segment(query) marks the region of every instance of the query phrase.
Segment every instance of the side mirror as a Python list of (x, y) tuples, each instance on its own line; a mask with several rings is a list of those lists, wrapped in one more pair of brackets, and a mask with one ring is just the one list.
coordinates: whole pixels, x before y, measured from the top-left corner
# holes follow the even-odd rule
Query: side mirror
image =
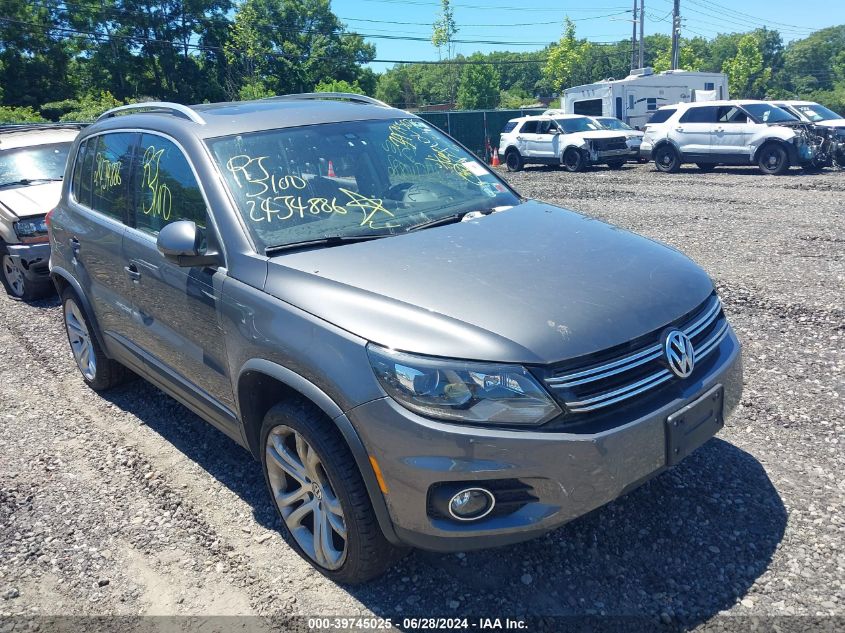
[(208, 266), (221, 264), (219, 254), (215, 252), (201, 252), (203, 237), (203, 232), (193, 221), (181, 220), (168, 224), (162, 228), (157, 238), (157, 248), (165, 258), (181, 267)]

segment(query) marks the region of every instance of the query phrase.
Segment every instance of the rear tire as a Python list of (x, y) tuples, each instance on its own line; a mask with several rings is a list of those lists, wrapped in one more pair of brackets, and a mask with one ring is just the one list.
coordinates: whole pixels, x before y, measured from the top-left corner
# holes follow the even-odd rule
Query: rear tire
[(505, 161), (507, 171), (512, 172), (517, 172), (522, 170), (524, 166), (524, 161), (517, 149), (511, 149), (506, 152)]
[(771, 175), (783, 175), (790, 167), (788, 154), (785, 148), (778, 143), (769, 142), (763, 145), (760, 150), (758, 156), (758, 167), (764, 174)]
[(283, 526), (282, 530), (292, 548), (320, 572), (335, 582), (350, 584), (364, 583), (381, 575), (404, 555), (405, 551), (390, 544), (382, 533), (360, 471), (344, 440), (332, 422), (316, 406), (305, 400), (278, 403), (269, 410), (264, 419), (260, 435), (261, 462), (267, 485)]
[(657, 148), (654, 153), (654, 159), (657, 170), (666, 173), (675, 173), (679, 171), (681, 162), (677, 150), (671, 145), (666, 144)]
[(625, 159), (620, 161), (610, 161), (607, 163), (607, 167), (612, 170), (621, 170), (625, 164), (626, 163)]
[(90, 322), (75, 292), (70, 288), (66, 288), (62, 294), (63, 315), (66, 332), (73, 356), (85, 382), (94, 391), (101, 392), (117, 386), (126, 380), (129, 374), (127, 369), (116, 361), (107, 357), (101, 349)]
[(583, 153), (578, 148), (570, 147), (563, 154), (561, 163), (564, 169), (569, 172), (581, 172), (586, 168), (587, 160)]

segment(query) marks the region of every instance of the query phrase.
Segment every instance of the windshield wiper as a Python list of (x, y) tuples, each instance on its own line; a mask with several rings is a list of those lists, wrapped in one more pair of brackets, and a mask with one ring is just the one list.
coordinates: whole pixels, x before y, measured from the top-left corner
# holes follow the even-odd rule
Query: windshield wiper
[(268, 247), (265, 250), (265, 254), (269, 257), (282, 252), (318, 246), (330, 247), (352, 243), (366, 241), (394, 235), (389, 233), (383, 234), (372, 234), (341, 236), (329, 236), (322, 238), (314, 239)]
[(17, 185), (20, 186), (25, 186), (41, 182), (46, 182), (61, 181), (63, 178), (35, 178), (31, 179), (26, 178), (15, 181), (0, 183), (0, 187), (4, 187)]
[(413, 225), (405, 230), (409, 232), (455, 223), (462, 221), (464, 217), (471, 213), (477, 212), (483, 215), (490, 215), (494, 210), (493, 208), (486, 208), (482, 209), (475, 209), (430, 220), (419, 224)]

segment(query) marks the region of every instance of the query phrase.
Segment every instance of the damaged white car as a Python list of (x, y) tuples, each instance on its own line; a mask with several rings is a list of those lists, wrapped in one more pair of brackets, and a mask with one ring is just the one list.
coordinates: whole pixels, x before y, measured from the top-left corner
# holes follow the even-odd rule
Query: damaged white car
[(677, 172), (683, 163), (694, 163), (703, 171), (709, 171), (719, 165), (756, 165), (763, 173), (775, 175), (783, 174), (792, 166), (816, 168), (831, 164), (832, 156), (839, 151), (839, 142), (832, 130), (799, 119), (789, 112), (771, 103), (747, 100), (687, 103), (660, 107), (646, 127), (639, 154), (646, 159), (654, 159), (656, 168), (662, 172)]
[(48, 269), (50, 248), (45, 215), (58, 203), (68, 151), (81, 126), (74, 125), (24, 124), (0, 126), (0, 280), (9, 295), (15, 298), (29, 301), (53, 292)]
[(636, 158), (637, 152), (628, 145), (625, 133), (604, 128), (590, 117), (578, 115), (562, 115), (547, 115), (527, 116), (510, 120), (502, 131), (498, 152), (509, 171), (520, 171), (525, 164), (559, 165), (571, 172), (582, 171), (591, 165), (605, 164), (612, 169), (620, 169), (628, 159)]

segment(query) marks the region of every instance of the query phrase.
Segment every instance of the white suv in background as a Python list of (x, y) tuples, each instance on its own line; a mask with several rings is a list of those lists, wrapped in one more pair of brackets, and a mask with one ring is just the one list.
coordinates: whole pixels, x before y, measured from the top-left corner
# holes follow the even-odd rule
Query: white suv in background
[(793, 165), (807, 165), (812, 161), (814, 149), (803, 123), (790, 113), (770, 103), (760, 101), (743, 100), (684, 103), (660, 108), (645, 127), (639, 154), (647, 160), (653, 158), (658, 171), (677, 172), (683, 163), (696, 163), (701, 170), (708, 171), (719, 165), (757, 165), (765, 174), (783, 174)]
[(539, 115), (522, 117), (510, 120), (502, 131), (498, 152), (509, 171), (520, 171), (526, 163), (560, 165), (570, 172), (582, 171), (590, 165), (605, 163), (610, 169), (620, 169), (628, 159), (637, 157), (628, 145), (625, 133), (605, 129), (589, 117), (578, 115)]
[(845, 128), (845, 119), (837, 113), (815, 102), (790, 100), (786, 101), (772, 101), (773, 104), (789, 112), (801, 120), (807, 122), (827, 127), (836, 128)]
[(57, 124), (23, 124), (0, 126), (0, 279), (8, 294), (17, 299), (32, 300), (54, 291), (48, 269), (50, 249), (45, 216), (59, 201), (68, 151), (81, 126)]

